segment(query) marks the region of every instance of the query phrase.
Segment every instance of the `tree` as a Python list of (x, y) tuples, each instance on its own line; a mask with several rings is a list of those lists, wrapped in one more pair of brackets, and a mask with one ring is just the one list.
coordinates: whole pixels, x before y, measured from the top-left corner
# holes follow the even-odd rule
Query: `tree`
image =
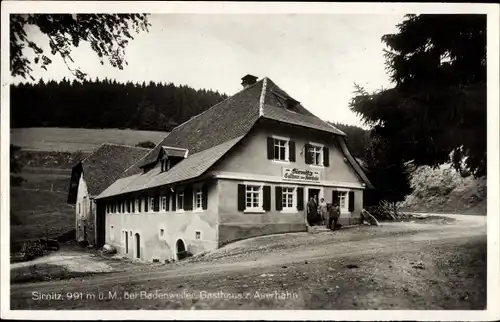
[(389, 47), (385, 52), (386, 68), (395, 87), (369, 93), (363, 88), (356, 85), (355, 95), (350, 104), (350, 108), (359, 115), (372, 129), (372, 135), (384, 140), (394, 150), (400, 151), (401, 162), (413, 161), (415, 165), (427, 165), (434, 166), (451, 161), (456, 169), (460, 170), (463, 166), (477, 176), (486, 175), (486, 15), (470, 14), (426, 14), (422, 15), (407, 15), (402, 23), (398, 24), (398, 33), (385, 35), (381, 39)]
[[(73, 47), (78, 47), (81, 42), (87, 42), (103, 64), (106, 56), (111, 66), (121, 69), (127, 64), (125, 57), (125, 48), (132, 36), (128, 30), (133, 29), (137, 34), (141, 31), (148, 31), (149, 24), (146, 14), (10, 14), (10, 58), (11, 76), (30, 77), (33, 81), (31, 63), (37, 64), (46, 70), (47, 66), (51, 64), (52, 60), (39, 45), (32, 40), (25, 29), (30, 26), (37, 26), (44, 35), (48, 37), (52, 55), (59, 55), (73, 74), (79, 79), (85, 78), (86, 74), (78, 68), (73, 68), (69, 65), (74, 63), (71, 54)], [(23, 51), (26, 47), (31, 49), (34, 54), (33, 62), (23, 55)]]

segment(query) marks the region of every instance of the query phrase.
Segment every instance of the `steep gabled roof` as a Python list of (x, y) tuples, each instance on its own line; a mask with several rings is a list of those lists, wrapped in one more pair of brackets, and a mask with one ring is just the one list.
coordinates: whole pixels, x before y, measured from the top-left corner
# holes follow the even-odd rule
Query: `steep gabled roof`
[(78, 183), (73, 181), (79, 179), (82, 172), (87, 185), (89, 195), (92, 197), (97, 196), (122, 175), (125, 170), (133, 165), (151, 149), (114, 144), (104, 143), (86, 158), (73, 167), (72, 172), (72, 183), (69, 192), (68, 203), (76, 203), (76, 192), (73, 190), (78, 189)]

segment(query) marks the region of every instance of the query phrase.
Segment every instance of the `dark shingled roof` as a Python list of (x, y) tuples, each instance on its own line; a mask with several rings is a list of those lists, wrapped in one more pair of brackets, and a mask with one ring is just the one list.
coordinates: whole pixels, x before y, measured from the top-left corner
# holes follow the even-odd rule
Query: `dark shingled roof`
[[(73, 172), (78, 172), (83, 171), (84, 176), (90, 196), (97, 196), (122, 175), (124, 171), (139, 161), (151, 149), (114, 144), (104, 143), (85, 159), (73, 167)], [(70, 204), (76, 202), (76, 192), (71, 190), (78, 189), (78, 184), (74, 185), (70, 187), (70, 195), (75, 197), (71, 197), (67, 200)], [(79, 175), (72, 176), (72, 180), (79, 180)]]

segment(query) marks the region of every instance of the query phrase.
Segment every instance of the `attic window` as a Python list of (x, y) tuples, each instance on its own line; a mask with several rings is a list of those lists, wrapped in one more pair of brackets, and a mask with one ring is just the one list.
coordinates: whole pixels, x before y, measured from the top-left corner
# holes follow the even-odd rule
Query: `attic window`
[(169, 159), (163, 159), (160, 161), (161, 165), (161, 172), (164, 172), (170, 170), (171, 166), (171, 163)]
[(292, 111), (295, 110), (296, 107), (298, 103), (299, 102), (291, 98), (287, 98), (285, 102), (285, 108)]

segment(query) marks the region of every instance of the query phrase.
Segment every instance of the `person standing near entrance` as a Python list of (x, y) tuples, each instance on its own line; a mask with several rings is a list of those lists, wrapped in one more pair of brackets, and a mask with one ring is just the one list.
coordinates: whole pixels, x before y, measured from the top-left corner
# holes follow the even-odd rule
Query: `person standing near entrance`
[(337, 223), (340, 216), (340, 208), (338, 202), (334, 202), (330, 209), (329, 210), (328, 217), (327, 228), (331, 229), (332, 230), (336, 230), (338, 225)]
[(327, 204), (324, 199), (325, 198), (321, 198), (318, 207), (318, 212), (321, 218), (322, 224), (326, 224), (327, 216), (328, 218), (327, 209)]
[(307, 204), (307, 216), (308, 222), (311, 226), (317, 219), (317, 213), (316, 215), (317, 209), (317, 205), (314, 199), (315, 198), (311, 196)]

